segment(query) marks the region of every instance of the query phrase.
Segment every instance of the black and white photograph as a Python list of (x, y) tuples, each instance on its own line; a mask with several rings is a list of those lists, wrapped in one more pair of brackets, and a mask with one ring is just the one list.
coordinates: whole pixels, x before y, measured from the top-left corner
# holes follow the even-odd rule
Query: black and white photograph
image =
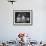
[(14, 10), (13, 13), (13, 21), (14, 23), (12, 24), (32, 24), (32, 10)]

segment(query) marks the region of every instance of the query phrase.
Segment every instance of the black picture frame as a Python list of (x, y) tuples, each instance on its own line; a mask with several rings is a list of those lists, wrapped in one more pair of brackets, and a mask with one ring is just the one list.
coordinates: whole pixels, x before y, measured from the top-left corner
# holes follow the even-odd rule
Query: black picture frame
[(13, 10), (13, 25), (32, 25), (33, 23), (33, 11), (31, 10)]

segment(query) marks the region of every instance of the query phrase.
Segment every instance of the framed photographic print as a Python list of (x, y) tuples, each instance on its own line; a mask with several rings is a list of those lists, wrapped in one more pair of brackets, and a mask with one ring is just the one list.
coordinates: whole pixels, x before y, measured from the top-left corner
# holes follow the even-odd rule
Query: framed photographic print
[(13, 10), (13, 24), (16, 25), (32, 25), (32, 10)]

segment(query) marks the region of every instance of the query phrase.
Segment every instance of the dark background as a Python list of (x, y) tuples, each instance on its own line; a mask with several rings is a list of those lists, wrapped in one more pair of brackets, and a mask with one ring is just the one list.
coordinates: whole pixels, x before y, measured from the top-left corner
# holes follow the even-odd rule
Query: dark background
[[(17, 21), (17, 17), (19, 13), (21, 18), (23, 13), (26, 19), (28, 17), (30, 19), (30, 12), (15, 12), (15, 19), (15, 23), (21, 23), (23, 22), (16, 22)], [(30, 23), (30, 20), (28, 22), (26, 21), (25, 23)]]

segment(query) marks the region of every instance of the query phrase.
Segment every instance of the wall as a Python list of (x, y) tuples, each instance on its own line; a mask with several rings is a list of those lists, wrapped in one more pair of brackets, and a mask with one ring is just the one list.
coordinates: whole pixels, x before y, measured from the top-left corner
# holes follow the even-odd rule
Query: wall
[[(42, 41), (46, 40), (46, 0), (17, 0), (16, 3), (15, 2), (13, 6), (10, 2), (9, 2), (6, 0), (0, 0), (0, 40), (12, 40), (10, 39), (15, 40), (15, 38), (16, 38), (18, 33), (21, 32), (25, 32), (31, 35), (30, 37), (34, 40), (41, 41), (39, 40), (44, 40)], [(27, 9), (31, 10), (32, 8), (33, 12), (33, 25), (31, 26), (14, 26), (13, 23), (13, 8), (15, 10), (19, 10), (23, 9), (26, 10), (24, 9), (29, 10)]]

